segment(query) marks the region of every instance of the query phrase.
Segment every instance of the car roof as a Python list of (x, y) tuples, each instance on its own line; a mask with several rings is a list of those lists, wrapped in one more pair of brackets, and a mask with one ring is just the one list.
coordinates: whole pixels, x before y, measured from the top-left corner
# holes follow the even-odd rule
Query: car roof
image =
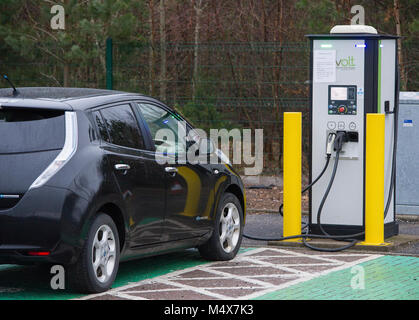
[(76, 110), (85, 110), (102, 105), (122, 101), (127, 101), (135, 99), (143, 99), (153, 101), (162, 104), (157, 100), (141, 94), (119, 91), (102, 89), (82, 88), (47, 87), (23, 87), (18, 89), (18, 94), (13, 96), (13, 89), (9, 88), (0, 89), (0, 107), (33, 107), (45, 109), (56, 109), (69, 111)]

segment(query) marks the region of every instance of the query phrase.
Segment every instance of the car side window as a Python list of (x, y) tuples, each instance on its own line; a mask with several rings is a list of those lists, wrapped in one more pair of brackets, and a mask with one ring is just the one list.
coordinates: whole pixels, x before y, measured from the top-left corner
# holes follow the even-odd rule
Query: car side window
[[(182, 124), (182, 119), (175, 114), (163, 108), (151, 104), (141, 103), (136, 103), (143, 117), (149, 128), (151, 136), (157, 152), (165, 152), (173, 154), (177, 154), (186, 151), (186, 145), (187, 129), (185, 121)], [(162, 140), (157, 136), (158, 132), (163, 129), (175, 139)]]
[[(126, 104), (105, 108), (100, 110), (103, 120), (104, 125), (109, 135), (110, 143), (121, 146), (138, 149), (145, 149), (144, 139), (139, 128), (137, 120), (132, 110), (130, 105)], [(99, 132), (101, 129), (99, 126)]]
[(91, 113), (98, 129), (99, 133), (100, 136), (102, 140), (110, 143), (111, 142), (109, 137), (108, 132), (104, 123), (101, 115), (99, 111), (95, 111)]

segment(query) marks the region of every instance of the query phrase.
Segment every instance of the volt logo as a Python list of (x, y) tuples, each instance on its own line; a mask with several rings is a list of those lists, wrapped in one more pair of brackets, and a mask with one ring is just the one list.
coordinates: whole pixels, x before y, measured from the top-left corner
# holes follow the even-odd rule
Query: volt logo
[(354, 67), (356, 66), (354, 62), (354, 58), (353, 56), (349, 56), (346, 58), (342, 58), (338, 61), (336, 61), (337, 68), (338, 67)]

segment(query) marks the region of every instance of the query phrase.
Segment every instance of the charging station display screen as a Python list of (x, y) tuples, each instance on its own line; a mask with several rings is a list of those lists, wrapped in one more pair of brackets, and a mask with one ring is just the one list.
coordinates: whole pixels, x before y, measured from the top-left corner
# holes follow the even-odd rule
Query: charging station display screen
[(333, 115), (353, 115), (357, 114), (357, 85), (329, 85), (328, 88), (329, 97), (328, 98), (328, 114)]
[(348, 88), (346, 87), (332, 87), (331, 90), (330, 95), (330, 99), (333, 100), (339, 100), (337, 101), (347, 100), (348, 98)]

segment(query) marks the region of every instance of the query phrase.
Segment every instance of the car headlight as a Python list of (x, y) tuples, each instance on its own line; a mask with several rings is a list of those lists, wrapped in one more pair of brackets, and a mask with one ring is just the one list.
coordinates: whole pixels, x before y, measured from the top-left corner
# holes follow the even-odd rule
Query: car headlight
[(222, 162), (223, 163), (227, 164), (231, 166), (232, 166), (232, 164), (229, 159), (228, 156), (225, 155), (220, 149), (216, 149), (216, 153), (219, 158)]

